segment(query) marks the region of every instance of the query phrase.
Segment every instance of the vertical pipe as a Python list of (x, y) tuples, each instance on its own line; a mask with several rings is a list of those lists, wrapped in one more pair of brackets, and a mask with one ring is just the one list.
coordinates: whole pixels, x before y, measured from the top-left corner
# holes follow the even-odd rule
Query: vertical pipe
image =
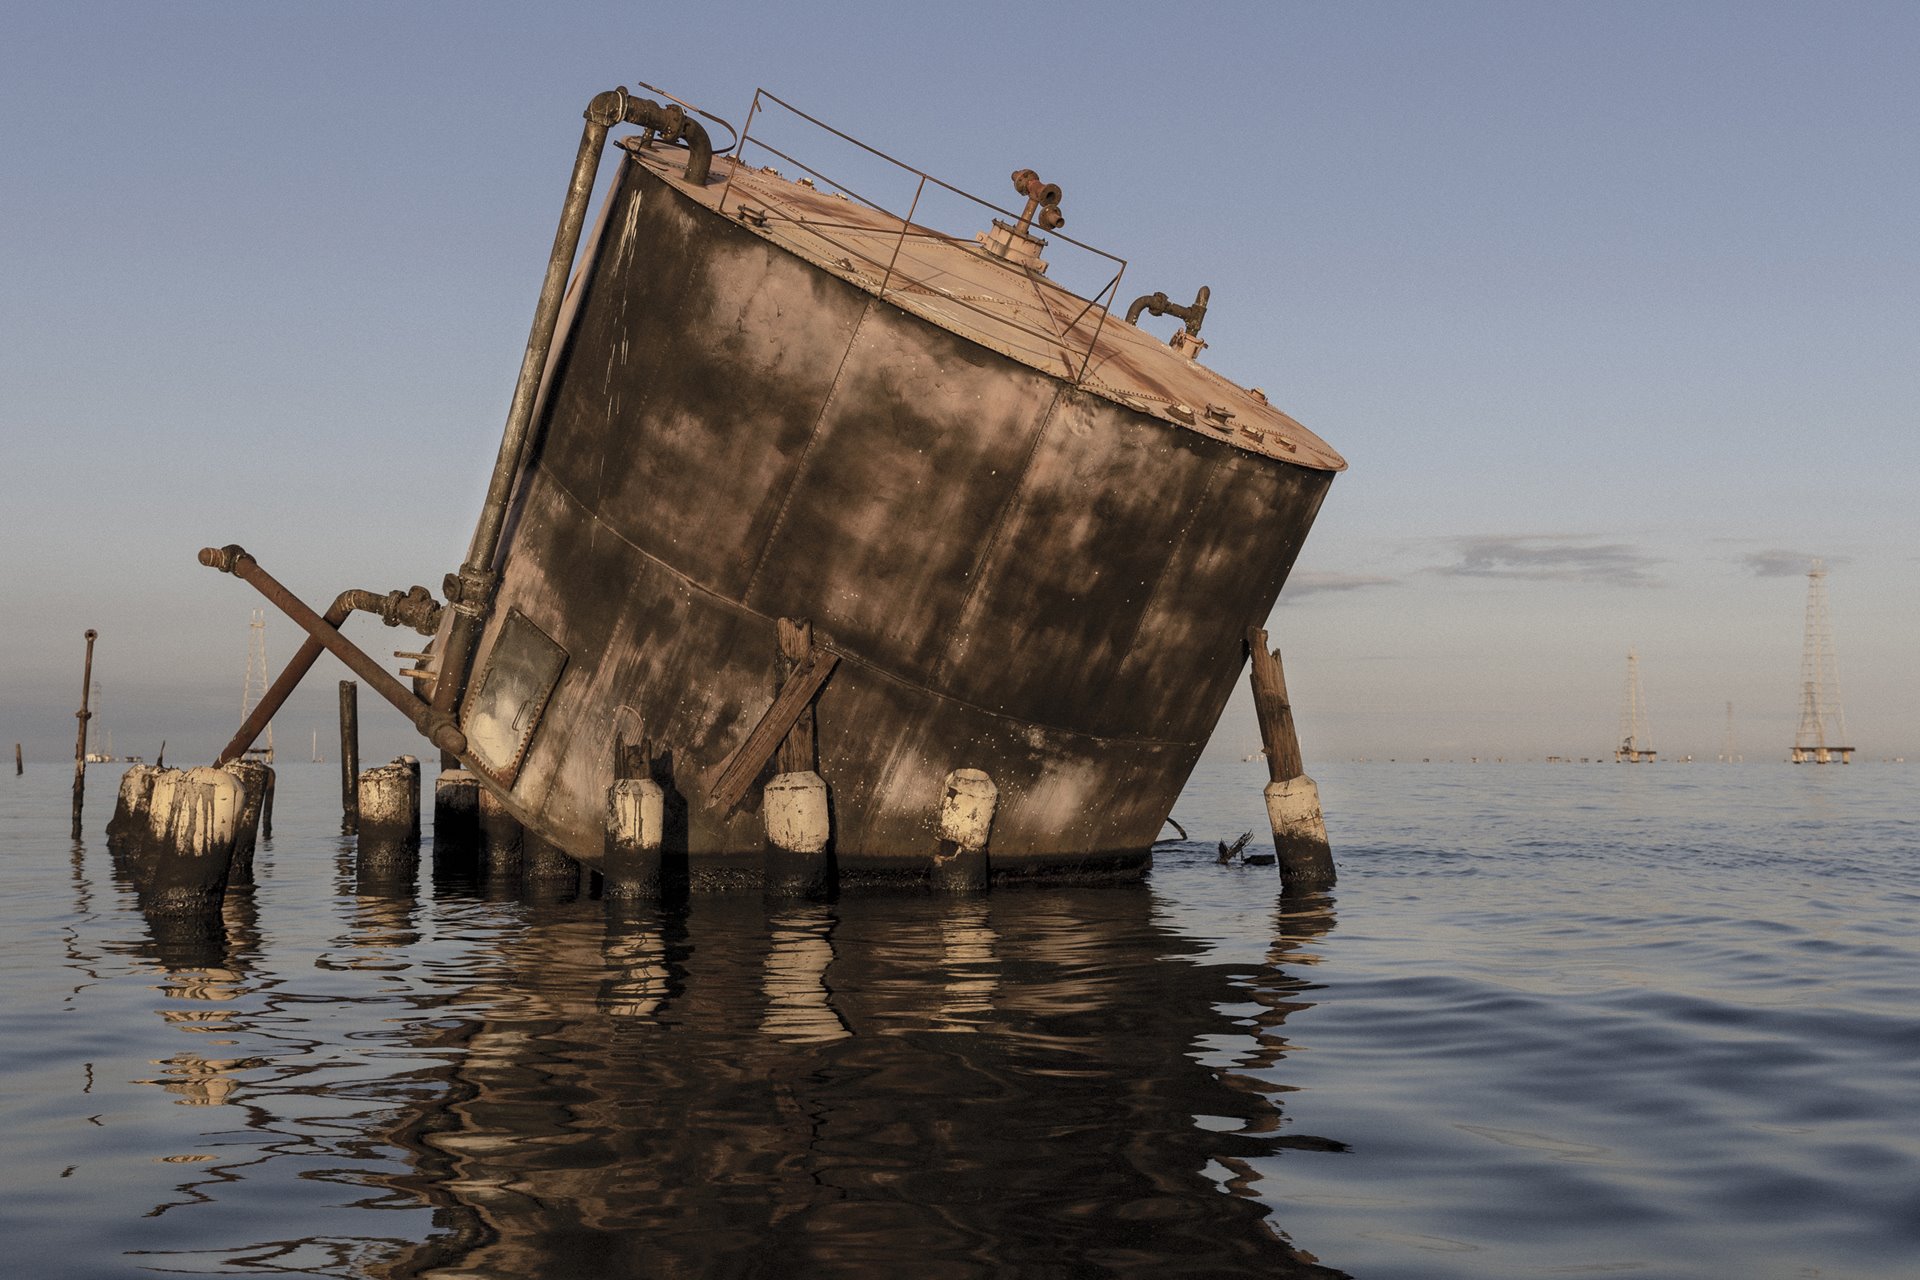
[(510, 407), (506, 427), (467, 558), (459, 573), (460, 598), (451, 602), (454, 611), (431, 702), (436, 710), (450, 713), (459, 703), (481, 626), (492, 603), (495, 559), (513, 487), (519, 476), (532, 432), (532, 420), (539, 384), (552, 347), (567, 280), (584, 222), (604, 143), (627, 99), (623, 90), (616, 100), (612, 93), (597, 96), (587, 109), (586, 121)]
[(358, 831), (358, 765), (359, 755), (357, 709), (357, 682), (350, 680), (339, 681), (339, 706), (343, 818), (342, 831), (351, 834)]
[(77, 840), (82, 836), (82, 816), (84, 797), (84, 780), (87, 727), (91, 714), (89, 707), (91, 684), (91, 668), (97, 631), (89, 628), (84, 634), (86, 646), (81, 708), (77, 711), (78, 729), (75, 758), (75, 771), (72, 796), (72, 812), (71, 837)]

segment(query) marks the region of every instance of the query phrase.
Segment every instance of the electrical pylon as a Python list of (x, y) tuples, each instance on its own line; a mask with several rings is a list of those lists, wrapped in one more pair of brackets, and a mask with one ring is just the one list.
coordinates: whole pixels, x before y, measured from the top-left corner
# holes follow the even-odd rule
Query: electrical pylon
[(1801, 715), (1790, 758), (1793, 763), (1849, 763), (1854, 747), (1846, 745), (1847, 735), (1839, 695), (1838, 669), (1826, 596), (1826, 570), (1822, 560), (1814, 559), (1809, 570), (1802, 668)]
[(1655, 761), (1656, 751), (1646, 744), (1650, 741), (1645, 697), (1639, 675), (1637, 651), (1628, 650), (1626, 687), (1621, 719), (1621, 741), (1614, 753), (1615, 762), (1650, 763)]
[[(241, 713), (243, 723), (258, 700), (264, 696), (269, 679), (265, 645), (265, 618), (263, 610), (255, 609), (251, 613), (249, 650)], [(272, 764), (274, 757), (273, 728), (270, 720), (265, 729), (263, 746), (248, 747), (244, 755)]]

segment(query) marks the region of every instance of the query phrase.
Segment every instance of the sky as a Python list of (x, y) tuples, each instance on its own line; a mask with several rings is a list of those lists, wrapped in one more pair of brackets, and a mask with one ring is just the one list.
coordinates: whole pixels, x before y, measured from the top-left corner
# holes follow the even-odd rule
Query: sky
[[(463, 556), (493, 460), (587, 99), (644, 80), (738, 123), (759, 86), (953, 184), (1004, 202), (1007, 172), (1029, 166), (1063, 187), (1071, 233), (1129, 260), (1121, 295), (1212, 287), (1204, 360), (1298, 418), (1348, 458), (1273, 617), (1308, 759), (1603, 756), (1617, 740), (1629, 649), (1638, 651), (1655, 747), (1712, 760), (1728, 733), (1747, 760), (1784, 758), (1798, 719), (1807, 561), (1823, 556), (1848, 729), (1864, 759), (1920, 752), (1920, 76), (1920, 6), (1870, 3), (1341, 3), (775, 6), (714, 0), (692, 8), (613, 4), (114, 4), (15, 6), (0, 49), (0, 736), (37, 762), (71, 758), (85, 628), (97, 628), (97, 722), (120, 752), (208, 760), (238, 722), (255, 592), (196, 563), (199, 547), (238, 542), (309, 602), (346, 588), (438, 587)], [(275, 724), (280, 749), (301, 759), (316, 732), (331, 759), (338, 664), (325, 658)], [(420, 750), (406, 723), (363, 690), (364, 757)], [(1210, 749), (1236, 758), (1259, 745), (1242, 691)], [(378, 656), (418, 641), (363, 617), (347, 633)], [(276, 667), (299, 638), (276, 614), (265, 634)]]

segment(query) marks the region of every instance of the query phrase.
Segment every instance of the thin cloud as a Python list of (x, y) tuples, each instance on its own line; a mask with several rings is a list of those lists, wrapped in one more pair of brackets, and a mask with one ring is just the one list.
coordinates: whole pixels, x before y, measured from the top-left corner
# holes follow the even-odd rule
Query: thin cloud
[(1376, 587), (1396, 585), (1399, 580), (1390, 576), (1300, 571), (1289, 576), (1284, 592), (1284, 600), (1296, 600), (1313, 594), (1347, 592)]
[[(1757, 577), (1792, 577), (1803, 576), (1808, 572), (1815, 557), (1811, 553), (1782, 549), (1772, 549), (1748, 553), (1740, 557), (1739, 563)], [(1828, 557), (1828, 564), (1844, 563), (1844, 558)]]
[(1658, 560), (1627, 544), (1594, 542), (1590, 537), (1575, 535), (1479, 535), (1449, 540), (1459, 557), (1454, 563), (1432, 567), (1431, 571), (1445, 575), (1509, 580), (1586, 582), (1622, 586), (1656, 586), (1659, 580), (1649, 571)]

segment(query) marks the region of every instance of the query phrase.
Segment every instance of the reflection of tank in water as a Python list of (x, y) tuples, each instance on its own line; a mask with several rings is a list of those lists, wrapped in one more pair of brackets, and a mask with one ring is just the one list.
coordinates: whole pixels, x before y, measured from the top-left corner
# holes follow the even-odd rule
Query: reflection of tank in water
[[(436, 1205), (441, 1235), (406, 1249), (383, 1270), (391, 1276), (620, 1274), (673, 1276), (881, 1274), (907, 1268), (924, 1275), (1338, 1276), (1290, 1247), (1262, 1200), (1262, 1163), (1288, 1153), (1345, 1149), (1284, 1125), (1272, 1069), (1286, 1052), (1281, 1025), (1307, 987), (1275, 967), (1190, 963), (1190, 943), (1154, 925), (1148, 895), (1071, 891), (955, 900), (916, 898), (770, 907), (742, 897), (609, 918), (583, 903), (542, 908), (448, 1005), (474, 1021), (445, 1029), (444, 1064), (395, 1139), (415, 1154), (417, 1169), (401, 1186)], [(1317, 933), (1331, 922), (1323, 910), (1309, 921), (1283, 911), (1282, 927)], [(1291, 964), (1298, 939), (1280, 939), (1272, 960)], [(1252, 1000), (1263, 1006), (1250, 1020), (1219, 1011)]]
[[(1206, 291), (1187, 307), (1150, 294), (1115, 316), (1119, 273), (1088, 298), (1056, 284), (1035, 229), (1058, 228), (1060, 192), (1027, 170), (1014, 176), (1027, 208), (948, 234), (750, 163), (751, 132), (729, 156), (715, 156), (697, 120), (620, 91), (596, 97), (499, 465), (450, 609), (392, 596), (359, 605), (438, 634), (413, 674), (432, 705), (403, 703), (423, 731), (482, 776), (530, 831), (590, 864), (602, 858), (608, 786), (627, 769), (649, 772), (675, 794), (669, 851), (698, 884), (753, 883), (766, 839), (754, 779), (816, 767), (832, 789), (833, 850), (842, 881), (925, 874), (945, 777), (955, 768), (983, 769), (999, 787), (991, 854), (997, 877), (1136, 875), (1221, 711), (1243, 663), (1243, 635), (1267, 616), (1342, 459), (1254, 392), (1197, 364)], [(562, 288), (606, 131), (621, 122), (646, 128), (631, 139), (562, 305)], [(1130, 323), (1145, 311), (1187, 319), (1171, 346)], [(781, 620), (811, 620), (812, 640), (781, 647)]]

